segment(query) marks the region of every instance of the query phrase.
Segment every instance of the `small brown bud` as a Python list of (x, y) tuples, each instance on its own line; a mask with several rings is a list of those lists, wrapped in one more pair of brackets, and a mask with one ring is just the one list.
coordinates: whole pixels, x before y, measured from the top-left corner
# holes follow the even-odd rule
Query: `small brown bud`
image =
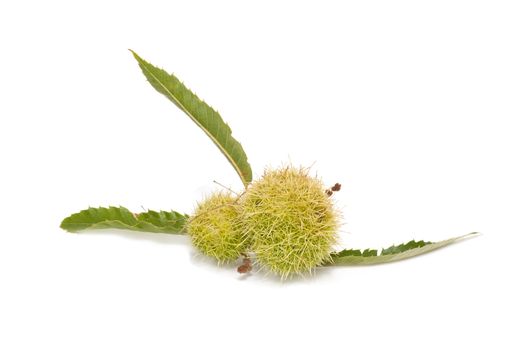
[(332, 191), (336, 192), (340, 191), (341, 187), (341, 184), (340, 183), (336, 183), (331, 189)]
[(238, 273), (242, 274), (250, 272), (252, 269), (252, 263), (251, 259), (247, 256), (247, 254), (242, 253), (242, 254), (244, 257), (242, 261), (242, 265), (240, 265), (237, 269)]
[(237, 268), (237, 272), (241, 274), (247, 273), (251, 271), (252, 270), (252, 266), (250, 265), (241, 265)]

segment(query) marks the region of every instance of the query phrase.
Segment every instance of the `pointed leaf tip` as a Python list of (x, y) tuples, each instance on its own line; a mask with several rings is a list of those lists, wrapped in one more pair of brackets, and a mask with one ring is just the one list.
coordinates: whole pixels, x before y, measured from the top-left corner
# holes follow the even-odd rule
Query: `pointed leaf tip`
[(452, 244), (464, 239), (478, 235), (477, 231), (472, 233), (438, 242), (413, 241), (383, 249), (379, 255), (377, 251), (368, 249), (362, 251), (357, 249), (346, 249), (332, 254), (332, 261), (326, 265), (344, 265), (348, 266), (357, 265), (367, 265), (387, 263), (406, 259), (425, 254)]
[(186, 114), (202, 129), (224, 155), (238, 174), (246, 188), (252, 180), (252, 171), (245, 152), (240, 144), (232, 135), (230, 127), (224, 122), (219, 113), (203, 101), (191, 91), (176, 77), (168, 73), (162, 69), (154, 66), (143, 59), (131, 49), (130, 50), (147, 79), (154, 89), (166, 97)]

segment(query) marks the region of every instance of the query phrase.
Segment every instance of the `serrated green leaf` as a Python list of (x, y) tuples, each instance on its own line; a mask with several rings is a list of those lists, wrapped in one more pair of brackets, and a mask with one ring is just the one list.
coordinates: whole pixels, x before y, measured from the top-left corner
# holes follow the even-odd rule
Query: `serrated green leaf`
[(219, 113), (203, 101), (191, 91), (176, 77), (157, 67), (156, 67), (144, 60), (132, 50), (130, 50), (139, 64), (140, 68), (150, 84), (160, 93), (165, 96), (191, 118), (207, 135), (211, 139), (224, 155), (235, 169), (242, 181), (245, 187), (252, 181), (252, 171), (247, 159), (247, 157), (240, 143), (232, 137), (232, 132), (229, 126), (224, 122)]
[(463, 236), (453, 238), (439, 242), (411, 241), (407, 243), (383, 249), (379, 255), (377, 250), (373, 250), (367, 249), (363, 251), (355, 249), (348, 249), (333, 253), (331, 257), (333, 261), (326, 265), (367, 265), (393, 262), (409, 258), (428, 253), (435, 250), (445, 247), (467, 237), (478, 234), (474, 232)]
[(63, 220), (60, 226), (63, 229), (70, 232), (76, 232), (89, 229), (106, 229), (110, 228), (159, 233), (180, 234), (184, 234), (184, 228), (186, 220), (189, 216), (172, 211), (164, 211), (156, 212), (151, 210), (138, 214), (134, 214), (124, 207), (113, 207), (105, 208), (102, 207), (98, 208), (90, 208), (71, 215)]

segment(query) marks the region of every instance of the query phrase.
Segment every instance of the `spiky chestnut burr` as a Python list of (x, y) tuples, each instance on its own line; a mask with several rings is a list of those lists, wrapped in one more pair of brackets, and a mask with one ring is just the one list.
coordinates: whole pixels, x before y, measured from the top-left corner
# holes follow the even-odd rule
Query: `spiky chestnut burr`
[(336, 243), (340, 216), (335, 209), (331, 198), (326, 194), (326, 190), (322, 183), (319, 179), (308, 175), (308, 170), (302, 168), (286, 167), (275, 170), (267, 170), (261, 179), (253, 183), (242, 197), (241, 216), (244, 237), (251, 242), (252, 249), (256, 256), (258, 264), (279, 275), (284, 279), (297, 274), (311, 273), (314, 268), (330, 260), (330, 255)]
[(189, 219), (186, 228), (193, 245), (203, 254), (217, 259), (219, 263), (224, 263), (236, 260), (244, 252), (246, 248), (239, 223), (239, 207), (236, 203), (237, 197), (229, 193), (217, 192), (210, 195), (197, 205), (194, 213)]

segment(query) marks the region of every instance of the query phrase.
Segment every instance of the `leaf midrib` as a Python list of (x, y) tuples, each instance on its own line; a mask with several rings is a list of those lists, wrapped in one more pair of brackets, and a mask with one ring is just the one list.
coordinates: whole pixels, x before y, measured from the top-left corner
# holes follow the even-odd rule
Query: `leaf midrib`
[[(179, 108), (193, 120), (197, 126), (201, 128), (218, 147), (221, 151), (227, 158), (238, 174), (242, 180), (246, 188), (248, 185), (244, 175), (234, 160), (227, 151), (220, 143), (216, 141), (217, 138), (212, 135), (207, 129), (203, 127), (199, 121), (190, 113), (174, 95), (157, 77), (151, 70), (140, 61), (141, 67), (149, 73), (156, 81), (171, 97), (177, 104)], [(136, 55), (134, 51), (131, 52)], [(219, 129), (219, 126), (216, 127)], [(219, 123), (219, 121), (216, 122)]]

